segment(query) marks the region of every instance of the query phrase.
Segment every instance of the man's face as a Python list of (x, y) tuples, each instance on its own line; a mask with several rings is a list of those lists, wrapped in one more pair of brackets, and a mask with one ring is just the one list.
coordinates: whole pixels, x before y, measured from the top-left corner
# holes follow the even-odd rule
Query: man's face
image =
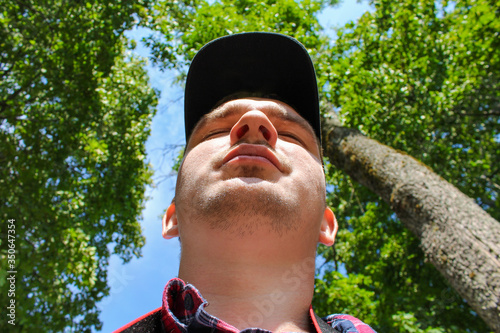
[[(178, 176), (176, 191), (176, 207), (179, 224), (200, 223), (208, 224), (210, 228), (230, 231), (240, 235), (251, 234), (260, 227), (282, 235), (292, 230), (310, 228), (320, 224), (325, 208), (325, 184), (320, 153), (315, 135), (309, 124), (295, 111), (285, 103), (270, 99), (248, 98), (229, 101), (223, 104), (204, 117), (195, 128), (186, 149), (186, 154)], [(309, 225), (301, 225), (301, 221), (306, 221)]]

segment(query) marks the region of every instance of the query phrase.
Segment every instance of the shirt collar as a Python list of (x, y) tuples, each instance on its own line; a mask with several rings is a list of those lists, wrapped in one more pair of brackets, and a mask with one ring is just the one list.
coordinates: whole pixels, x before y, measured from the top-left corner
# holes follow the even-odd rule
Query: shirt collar
[[(236, 333), (240, 331), (233, 326), (213, 316), (203, 309), (208, 304), (199, 291), (192, 284), (187, 284), (182, 280), (178, 278), (173, 278), (167, 284), (164, 290), (162, 302), (162, 319), (166, 333), (186, 333), (189, 331), (197, 331), (208, 328), (212, 332)], [(321, 332), (311, 306), (309, 310), (309, 314), (312, 322), (317, 332)], [(249, 328), (240, 332), (248, 333), (271, 333), (270, 331), (257, 328)]]

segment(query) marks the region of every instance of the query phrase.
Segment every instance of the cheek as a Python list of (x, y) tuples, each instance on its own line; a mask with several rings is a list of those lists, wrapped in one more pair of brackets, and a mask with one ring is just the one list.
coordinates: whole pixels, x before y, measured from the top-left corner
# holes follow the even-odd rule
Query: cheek
[(324, 200), (326, 188), (324, 174), (323, 169), (315, 164), (310, 163), (304, 166), (304, 172), (306, 181), (305, 185), (309, 187), (310, 192), (312, 192), (316, 195), (321, 197), (321, 200)]
[(186, 167), (190, 168), (192, 167), (197, 168), (201, 166), (211, 162), (214, 156), (222, 151), (224, 147), (222, 140), (212, 139), (213, 140), (206, 141), (199, 144), (190, 150), (189, 150), (184, 159), (182, 167)]
[(299, 187), (299, 193), (312, 201), (317, 201), (318, 197), (323, 204), (324, 200), (326, 188), (324, 173), (322, 165), (314, 156), (307, 151), (297, 146), (292, 146), (290, 147), (284, 147), (283, 152), (281, 152), (287, 156), (289, 162), (292, 167), (292, 173), (290, 176), (291, 186)]
[(314, 181), (315, 184), (319, 184), (323, 187), (325, 187), (325, 180), (323, 167), (320, 160), (312, 154), (306, 150), (296, 145), (292, 144), (285, 144), (282, 148), (282, 154), (287, 157), (288, 161), (292, 165), (295, 172), (301, 173), (303, 177)]
[(178, 178), (182, 178), (182, 182), (196, 181), (197, 179), (206, 177), (220, 158), (220, 154), (224, 151), (224, 140), (214, 139), (199, 144), (187, 152), (187, 153), (179, 169)]

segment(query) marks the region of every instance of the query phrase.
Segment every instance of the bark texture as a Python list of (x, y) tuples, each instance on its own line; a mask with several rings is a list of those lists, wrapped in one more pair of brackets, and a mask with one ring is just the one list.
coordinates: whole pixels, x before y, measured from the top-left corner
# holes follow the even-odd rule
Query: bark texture
[(495, 332), (500, 333), (500, 223), (491, 217), (470, 198), (435, 173), (430, 168), (408, 155), (368, 138), (357, 131), (340, 127), (330, 118), (323, 121), (325, 154), (336, 167), (344, 171), (355, 180), (370, 189), (388, 203), (399, 218), (421, 241), (421, 246), (426, 256), (458, 292)]

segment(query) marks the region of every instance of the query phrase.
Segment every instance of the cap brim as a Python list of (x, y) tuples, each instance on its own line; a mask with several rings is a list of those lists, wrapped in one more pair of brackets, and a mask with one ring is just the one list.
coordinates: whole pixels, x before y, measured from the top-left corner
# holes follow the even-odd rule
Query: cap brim
[(319, 111), (318, 92), (314, 67), (307, 51), (297, 40), (281, 34), (260, 32), (253, 32), (226, 36), (212, 41), (205, 45), (197, 54), (193, 60), (188, 73), (185, 91), (185, 129), (187, 142), (198, 121), (220, 101), (230, 95), (241, 92), (252, 92), (275, 96), (295, 109), (312, 127), (318, 139), (321, 139)]

